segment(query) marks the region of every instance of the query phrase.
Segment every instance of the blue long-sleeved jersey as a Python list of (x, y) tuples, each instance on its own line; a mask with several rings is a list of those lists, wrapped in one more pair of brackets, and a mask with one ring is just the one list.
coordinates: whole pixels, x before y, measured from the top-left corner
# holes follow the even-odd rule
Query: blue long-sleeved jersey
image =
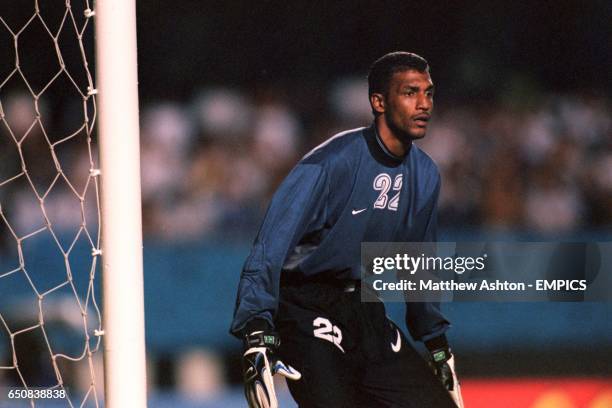
[[(255, 318), (264, 319), (273, 327), (273, 320), (278, 306), (280, 275), (303, 278), (324, 276), (330, 279), (361, 279), (360, 253), (362, 242), (431, 241), (436, 240), (436, 210), (440, 184), (439, 172), (433, 161), (414, 144), (404, 158), (396, 157), (387, 150), (373, 126), (339, 133), (302, 158), (276, 191), (241, 275), (231, 332), (238, 335), (248, 322)], [(413, 338), (425, 341), (443, 333), (450, 326), (435, 303), (407, 303), (406, 324)]]

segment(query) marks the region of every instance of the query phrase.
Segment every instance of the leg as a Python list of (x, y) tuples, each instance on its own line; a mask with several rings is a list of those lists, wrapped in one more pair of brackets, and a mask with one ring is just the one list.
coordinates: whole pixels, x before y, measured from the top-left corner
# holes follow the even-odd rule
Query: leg
[(390, 326), (389, 332), (379, 344), (383, 349), (381, 353), (375, 353), (380, 357), (366, 363), (367, 369), (363, 371), (360, 383), (360, 406), (369, 407), (409, 408), (416, 407), (454, 408), (455, 406), (447, 391), (433, 374), (423, 359), (395, 326)]
[(280, 355), (284, 362), (292, 366), (302, 373), (302, 378), (297, 381), (287, 381), (292, 395), (301, 408), (354, 407), (357, 384), (357, 377), (354, 362), (356, 351), (354, 331), (351, 320), (346, 316), (352, 316), (351, 304), (335, 289), (306, 286), (297, 291), (282, 291), (276, 326), (281, 338)]
[(303, 375), (299, 381), (287, 381), (291, 393), (300, 408), (355, 407), (354, 397), (357, 384), (353, 371), (349, 365), (349, 359), (337, 348), (332, 344), (318, 338), (310, 338), (300, 342), (283, 343), (280, 352), (284, 361), (297, 369)]

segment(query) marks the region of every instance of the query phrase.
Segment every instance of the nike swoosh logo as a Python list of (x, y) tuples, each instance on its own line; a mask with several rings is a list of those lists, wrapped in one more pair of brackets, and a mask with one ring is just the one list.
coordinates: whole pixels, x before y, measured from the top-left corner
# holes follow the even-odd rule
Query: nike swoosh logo
[(397, 339), (395, 343), (396, 344), (392, 343), (391, 344), (392, 351), (396, 353), (400, 351), (401, 347), (401, 337), (399, 332), (396, 328), (397, 335)]
[(367, 210), (367, 208), (362, 208), (364, 209), (356, 210), (352, 210), (352, 215), (354, 215), (358, 214)]

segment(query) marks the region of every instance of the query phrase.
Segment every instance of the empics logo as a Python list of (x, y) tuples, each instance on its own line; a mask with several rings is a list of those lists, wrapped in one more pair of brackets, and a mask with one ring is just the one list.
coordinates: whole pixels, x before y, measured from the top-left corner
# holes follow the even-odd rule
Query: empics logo
[(550, 290), (557, 291), (565, 291), (569, 290), (576, 291), (581, 290), (583, 291), (587, 289), (587, 285), (586, 280), (536, 280), (536, 290), (541, 291), (546, 291)]

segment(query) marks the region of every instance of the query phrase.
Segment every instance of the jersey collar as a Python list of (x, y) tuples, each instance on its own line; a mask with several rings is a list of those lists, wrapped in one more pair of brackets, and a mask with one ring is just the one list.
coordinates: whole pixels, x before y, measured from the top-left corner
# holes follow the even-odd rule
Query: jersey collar
[(364, 130), (365, 138), (370, 152), (375, 159), (382, 164), (391, 167), (395, 167), (401, 164), (410, 152), (410, 148), (403, 157), (395, 155), (389, 151), (382, 141), (376, 129), (375, 122), (372, 125)]

